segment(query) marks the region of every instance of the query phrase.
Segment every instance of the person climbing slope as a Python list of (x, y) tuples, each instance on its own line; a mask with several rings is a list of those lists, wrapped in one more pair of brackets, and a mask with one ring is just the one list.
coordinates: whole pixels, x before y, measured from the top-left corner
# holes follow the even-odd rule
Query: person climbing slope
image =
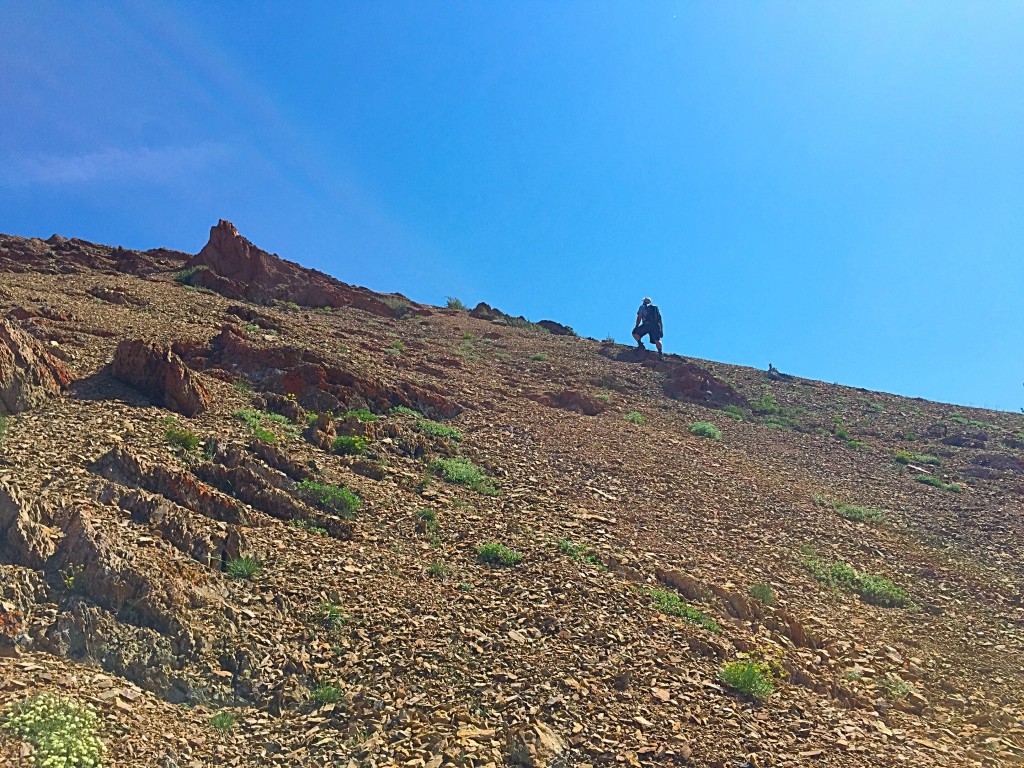
[(646, 349), (642, 339), (643, 335), (648, 335), (651, 342), (655, 344), (660, 359), (663, 355), (662, 347), (663, 327), (661, 313), (657, 306), (653, 304), (650, 298), (644, 298), (642, 304), (637, 311), (636, 326), (631, 334), (636, 341), (639, 349)]

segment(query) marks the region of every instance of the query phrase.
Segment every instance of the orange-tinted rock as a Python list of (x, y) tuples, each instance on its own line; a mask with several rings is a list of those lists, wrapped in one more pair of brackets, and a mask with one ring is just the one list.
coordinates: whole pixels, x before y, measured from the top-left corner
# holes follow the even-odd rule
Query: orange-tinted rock
[(72, 377), (65, 365), (48, 353), (40, 342), (7, 320), (0, 320), (0, 415), (8, 415), (23, 412), (40, 404), (49, 398), (60, 394), (71, 382)]
[(120, 341), (115, 353), (113, 364), (113, 376), (139, 389), (168, 408), (187, 416), (193, 416), (204, 410), (210, 403), (210, 394), (196, 376), (170, 348), (140, 339)]

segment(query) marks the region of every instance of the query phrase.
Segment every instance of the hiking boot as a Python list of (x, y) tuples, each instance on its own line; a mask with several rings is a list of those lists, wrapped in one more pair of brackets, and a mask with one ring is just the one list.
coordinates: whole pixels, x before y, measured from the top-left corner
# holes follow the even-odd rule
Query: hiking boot
[(663, 359), (663, 352), (660, 350), (658, 350), (658, 356), (659, 360)]
[(639, 350), (646, 350), (646, 347), (641, 340), (637, 342), (637, 347), (635, 347)]

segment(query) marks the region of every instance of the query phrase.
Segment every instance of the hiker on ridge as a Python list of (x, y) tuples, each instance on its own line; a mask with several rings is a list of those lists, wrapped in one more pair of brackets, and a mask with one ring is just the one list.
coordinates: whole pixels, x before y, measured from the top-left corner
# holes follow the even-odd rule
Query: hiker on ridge
[(657, 306), (653, 305), (650, 298), (645, 298), (637, 313), (636, 326), (631, 334), (636, 341), (639, 349), (646, 349), (642, 339), (643, 335), (648, 335), (651, 342), (655, 344), (660, 359), (663, 355), (662, 347), (663, 327), (661, 313)]

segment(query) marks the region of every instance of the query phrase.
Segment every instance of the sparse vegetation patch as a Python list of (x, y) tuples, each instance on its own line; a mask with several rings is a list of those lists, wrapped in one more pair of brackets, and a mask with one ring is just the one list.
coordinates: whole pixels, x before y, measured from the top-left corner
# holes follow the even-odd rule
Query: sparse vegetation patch
[(359, 422), (366, 423), (378, 421), (378, 416), (366, 408), (349, 410), (345, 413), (343, 418), (356, 418)]
[(369, 443), (366, 437), (359, 436), (343, 435), (335, 438), (331, 444), (332, 450), (336, 453), (343, 455), (362, 455), (366, 450)]
[(49, 694), (41, 694), (12, 704), (3, 712), (2, 725), (19, 739), (32, 746), (33, 752), (29, 759), (31, 764), (47, 768), (96, 768), (102, 765), (105, 745), (97, 734), (99, 719), (94, 707)]
[(948, 483), (937, 477), (925, 474), (913, 475), (913, 479), (918, 482), (924, 484), (943, 490), (958, 493), (963, 492), (963, 487), (956, 483)]
[(257, 558), (250, 556), (244, 556), (239, 558), (228, 561), (226, 565), (226, 571), (229, 577), (240, 580), (248, 580), (253, 578), (259, 574), (262, 570), (262, 565)]
[(658, 589), (645, 589), (644, 592), (662, 613), (683, 618), (714, 633), (718, 633), (721, 631), (718, 623), (702, 612), (685, 603), (676, 593)]
[(498, 542), (488, 542), (477, 548), (477, 554), (480, 561), (485, 563), (498, 565), (509, 566), (517, 565), (522, 562), (523, 558), (521, 554)]
[(905, 465), (910, 464), (937, 465), (941, 464), (940, 459), (934, 456), (908, 451), (898, 451), (894, 454), (894, 458), (897, 463)]
[(560, 539), (558, 542), (558, 548), (559, 552), (568, 555), (575, 560), (586, 562), (596, 565), (603, 565), (600, 557), (585, 544), (579, 544), (567, 539)]
[(772, 673), (769, 666), (752, 661), (737, 661), (726, 664), (719, 672), (719, 679), (728, 686), (736, 691), (753, 699), (760, 700), (766, 699), (773, 691)]
[(699, 421), (690, 424), (688, 428), (691, 433), (698, 436), (714, 440), (720, 440), (722, 435), (720, 429), (715, 425), (706, 421)]
[(217, 713), (210, 718), (210, 724), (214, 729), (222, 732), (226, 732), (232, 730), (236, 722), (236, 717), (233, 713), (226, 711), (222, 711)]
[(830, 586), (859, 594), (865, 602), (884, 607), (902, 607), (910, 604), (910, 595), (887, 578), (867, 573), (859, 573), (850, 565), (842, 561), (835, 561), (831, 563), (823, 563), (813, 557), (808, 557), (802, 563), (817, 580)]
[(356, 494), (342, 486), (321, 483), (307, 479), (300, 482), (296, 487), (298, 494), (310, 504), (322, 510), (348, 517), (362, 506), (362, 502)]
[(437, 422), (429, 420), (422, 419), (417, 422), (416, 427), (421, 433), (431, 436), (451, 440), (457, 442), (463, 440), (463, 433), (459, 430)]
[(484, 495), (497, 495), (498, 491), (490, 478), (486, 477), (482, 470), (467, 458), (461, 457), (437, 458), (431, 465), (431, 469), (438, 473), (443, 479), (449, 482), (466, 486), (475, 491)]
[(760, 583), (751, 586), (749, 591), (752, 597), (767, 605), (773, 605), (775, 602), (775, 597), (772, 588), (767, 583)]
[(623, 416), (626, 420), (634, 424), (641, 425), (645, 425), (647, 421), (646, 417), (641, 413), (636, 411), (632, 411)]

